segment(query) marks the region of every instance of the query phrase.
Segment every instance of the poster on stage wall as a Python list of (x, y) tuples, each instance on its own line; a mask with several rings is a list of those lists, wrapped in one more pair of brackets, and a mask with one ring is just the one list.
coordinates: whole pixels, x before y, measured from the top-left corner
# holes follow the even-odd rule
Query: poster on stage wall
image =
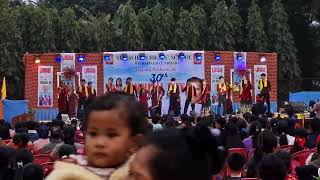
[(242, 79), (243, 74), (242, 72), (247, 70), (247, 64), (246, 60), (247, 60), (246, 52), (234, 52), (234, 63), (233, 72), (232, 77), (231, 75), (233, 82), (231, 82), (235, 85), (239, 85)]
[(38, 107), (53, 107), (53, 66), (38, 66)]
[(212, 96), (214, 96), (215, 103), (217, 103), (216, 96), (217, 98), (217, 87), (216, 89), (218, 82), (219, 84), (219, 77), (221, 76), (225, 77), (225, 66), (223, 65), (211, 65), (211, 92)]
[(62, 73), (63, 69), (68, 68), (75, 69), (75, 53), (61, 53), (61, 71)]
[[(180, 86), (181, 89), (185, 87), (187, 79), (193, 77), (197, 77), (204, 80), (204, 51), (180, 51), (171, 50), (167, 51), (145, 51), (109, 52), (105, 52), (103, 60), (104, 87), (110, 77), (114, 79), (114, 83), (117, 78), (121, 78), (124, 87), (127, 78), (132, 76), (133, 84), (145, 84), (150, 85), (153, 80), (155, 80), (162, 84), (166, 94), (167, 94), (168, 88), (171, 78), (175, 77), (177, 82)], [(162, 112), (167, 113), (168, 111), (169, 99), (163, 98)], [(185, 93), (181, 93), (181, 109), (183, 110), (186, 97), (185, 98)], [(181, 55), (183, 52), (184, 58), (179, 58), (179, 53)], [(146, 58), (141, 59), (141, 55)], [(202, 58), (198, 58), (200, 54)], [(162, 55), (160, 59), (160, 54)]]
[(97, 92), (97, 67), (96, 65), (94, 66), (82, 66), (82, 79), (85, 79), (87, 83), (88, 82), (92, 82), (92, 85)]
[(254, 65), (254, 88), (255, 96), (259, 94), (260, 93), (259, 86), (259, 81), (261, 78), (261, 74), (263, 74), (263, 73), (267, 75), (268, 78), (267, 71), (267, 65)]

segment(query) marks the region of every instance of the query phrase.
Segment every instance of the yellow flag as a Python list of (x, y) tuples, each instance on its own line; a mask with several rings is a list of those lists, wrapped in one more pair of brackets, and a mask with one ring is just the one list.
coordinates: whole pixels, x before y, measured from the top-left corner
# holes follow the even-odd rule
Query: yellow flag
[(1, 90), (1, 97), (2, 101), (4, 98), (5, 100), (7, 95), (6, 90), (6, 80), (4, 76)]

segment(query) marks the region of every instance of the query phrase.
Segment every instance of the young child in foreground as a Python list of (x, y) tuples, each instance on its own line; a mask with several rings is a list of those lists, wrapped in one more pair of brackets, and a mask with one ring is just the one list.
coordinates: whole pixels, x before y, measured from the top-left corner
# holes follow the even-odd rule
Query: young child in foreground
[(54, 171), (46, 178), (50, 180), (57, 179), (81, 179), (98, 179), (117, 180), (128, 179), (128, 166), (130, 157), (138, 148), (142, 140), (144, 131), (146, 126), (146, 122), (143, 115), (143, 109), (138, 101), (134, 97), (120, 93), (117, 93), (99, 97), (92, 103), (89, 111), (85, 129), (85, 151), (86, 155), (73, 155), (69, 157), (74, 160), (77, 165), (64, 162), (55, 162)]

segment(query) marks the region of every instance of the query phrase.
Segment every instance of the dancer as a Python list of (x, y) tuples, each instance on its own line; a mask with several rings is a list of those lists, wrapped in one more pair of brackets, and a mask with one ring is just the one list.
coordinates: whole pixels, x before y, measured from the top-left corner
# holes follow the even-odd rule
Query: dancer
[(240, 108), (242, 113), (249, 112), (251, 112), (252, 100), (252, 86), (250, 80), (247, 79), (246, 75), (244, 75), (240, 84)]
[(138, 97), (137, 95), (137, 91), (135, 87), (132, 83), (132, 78), (130, 77), (128, 77), (126, 83), (126, 85), (124, 89), (124, 93)]
[(162, 86), (159, 85), (157, 81), (153, 81), (152, 83), (151, 96), (150, 94), (152, 103), (152, 109), (154, 113), (154, 115), (161, 115), (162, 103), (162, 98), (165, 92)]
[(72, 85), (69, 87), (68, 98), (68, 114), (70, 118), (70, 119), (76, 117), (76, 109), (77, 105), (78, 97), (75, 91), (73, 86)]
[(116, 92), (123, 92), (124, 91), (122, 86), (122, 82), (121, 78), (117, 78), (116, 83), (116, 87), (115, 85)]
[(88, 110), (89, 105), (90, 105), (95, 98), (96, 96), (96, 91), (92, 85), (92, 82), (88, 82), (88, 87), (86, 89), (87, 100), (86, 101), (85, 112), (89, 111)]
[(86, 104), (86, 100), (88, 96), (87, 96), (86, 92), (88, 92), (87, 90), (86, 81), (87, 80), (83, 79), (82, 78), (81, 83), (78, 89), (77, 90), (78, 97), (78, 101), (77, 118), (79, 119), (83, 119), (84, 115), (84, 109)]
[(226, 100), (227, 96), (226, 98), (227, 92), (227, 86), (224, 80), (224, 78), (225, 77), (221, 76), (219, 78), (219, 83), (217, 84), (218, 100), (218, 109), (217, 114), (221, 115), (220, 114), (221, 105), (223, 105), (223, 114), (225, 114), (226, 110)]
[(168, 97), (170, 98), (169, 107), (169, 113), (167, 114), (174, 114), (174, 116), (179, 116), (181, 114), (180, 111), (181, 107), (180, 102), (180, 89), (178, 85), (176, 83), (176, 79), (172, 77), (171, 82), (169, 85), (168, 92)]
[(139, 98), (139, 102), (142, 104), (144, 113), (146, 114), (144, 115), (148, 115), (148, 95), (149, 93), (145, 86), (146, 85), (140, 84)]
[(210, 88), (208, 84), (207, 84), (205, 79), (203, 79), (202, 82), (202, 91), (201, 102), (202, 106), (201, 109), (201, 113), (202, 113), (206, 116), (208, 116), (211, 109), (211, 103)]
[(259, 81), (259, 86), (260, 94), (262, 95), (263, 99), (263, 101), (267, 103), (268, 112), (270, 113), (271, 109), (270, 111), (270, 95), (271, 87), (271, 83), (267, 80), (266, 75), (264, 72), (262, 75), (261, 73), (261, 79)]
[(184, 114), (187, 114), (187, 112), (190, 102), (191, 104), (192, 111), (195, 111), (195, 104), (190, 101), (192, 101), (192, 97), (196, 95), (195, 88), (191, 83), (191, 79), (188, 79), (186, 85), (183, 89), (182, 92), (186, 92), (186, 99), (184, 109)]
[(116, 89), (113, 83), (113, 78), (109, 78), (108, 81), (108, 83), (106, 85), (106, 90), (105, 94), (108, 94), (116, 92)]
[(67, 98), (68, 94), (68, 88), (63, 84), (65, 83), (61, 82), (61, 86), (59, 87), (58, 88), (58, 108), (59, 112), (57, 116), (57, 120), (61, 120), (62, 119), (61, 115), (64, 114), (68, 114), (68, 102)]

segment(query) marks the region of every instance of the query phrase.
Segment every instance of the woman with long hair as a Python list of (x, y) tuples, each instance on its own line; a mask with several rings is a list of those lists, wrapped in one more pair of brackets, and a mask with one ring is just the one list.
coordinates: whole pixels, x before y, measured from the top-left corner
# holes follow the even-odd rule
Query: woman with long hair
[(118, 92), (123, 92), (122, 81), (122, 79), (121, 78), (117, 78), (115, 88), (117, 93)]

